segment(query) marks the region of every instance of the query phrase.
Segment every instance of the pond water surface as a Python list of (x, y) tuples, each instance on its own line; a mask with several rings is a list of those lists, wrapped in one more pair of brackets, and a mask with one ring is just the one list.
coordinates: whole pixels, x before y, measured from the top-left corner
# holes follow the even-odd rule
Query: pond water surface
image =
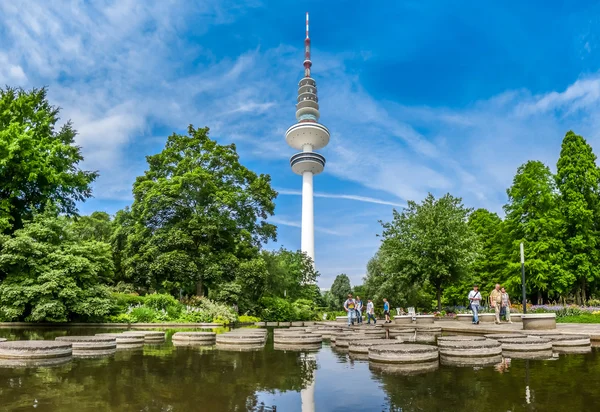
[[(596, 349), (586, 355), (565, 355), (542, 361), (508, 360), (496, 367), (474, 368), (444, 367), (432, 372), (408, 376), (386, 374), (370, 368), (368, 361), (355, 360), (324, 343), (321, 350), (309, 353), (274, 350), (271, 335), (264, 350), (249, 352), (232, 352), (209, 348), (175, 348), (169, 338), (176, 330), (169, 330), (165, 344), (129, 351), (119, 351), (113, 356), (102, 359), (77, 359), (59, 367), (20, 369), (0, 368), (0, 411), (187, 411), (333, 411), (600, 411), (600, 351)], [(65, 335), (89, 335), (110, 330), (68, 328), (64, 329), (0, 329), (0, 337), (12, 339), (50, 339)]]

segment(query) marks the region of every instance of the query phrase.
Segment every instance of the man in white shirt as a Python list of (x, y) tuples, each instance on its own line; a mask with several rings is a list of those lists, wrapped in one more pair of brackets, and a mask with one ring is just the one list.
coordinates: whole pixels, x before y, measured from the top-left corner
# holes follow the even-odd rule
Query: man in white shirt
[(376, 324), (376, 319), (374, 313), (374, 305), (371, 299), (368, 299), (366, 310), (368, 318), (368, 320), (367, 324), (370, 324), (370, 320), (373, 319), (374, 324)]
[(472, 323), (475, 324), (479, 324), (478, 313), (480, 302), (482, 298), (480, 293), (478, 290), (478, 285), (474, 285), (473, 290), (469, 292), (468, 298), (470, 303), (470, 307), (473, 313), (473, 319)]

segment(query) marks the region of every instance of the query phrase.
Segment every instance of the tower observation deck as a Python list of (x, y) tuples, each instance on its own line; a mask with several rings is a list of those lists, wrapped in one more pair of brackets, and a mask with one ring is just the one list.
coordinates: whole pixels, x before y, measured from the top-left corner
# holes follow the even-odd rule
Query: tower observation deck
[(316, 82), (311, 76), (311, 69), (312, 65), (310, 48), (311, 44), (309, 33), (309, 16), (307, 12), (306, 17), (306, 29), (304, 65), (304, 76), (298, 84), (298, 94), (296, 108), (296, 115), (297, 123), (293, 125), (287, 130), (285, 135), (287, 144), (300, 152), (293, 155), (289, 161), (293, 172), (303, 177), (302, 194), (301, 250), (314, 260), (314, 213), (313, 190), (313, 176), (322, 172), (325, 166), (325, 160), (324, 156), (314, 151), (324, 148), (329, 142), (330, 138), (329, 130), (323, 125), (317, 122), (320, 117)]

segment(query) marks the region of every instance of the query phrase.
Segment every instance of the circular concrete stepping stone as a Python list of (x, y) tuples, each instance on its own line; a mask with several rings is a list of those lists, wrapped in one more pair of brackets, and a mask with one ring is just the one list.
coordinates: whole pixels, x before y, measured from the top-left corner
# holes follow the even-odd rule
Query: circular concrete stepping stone
[(454, 341), (482, 341), (486, 340), (486, 337), (482, 336), (469, 335), (452, 335), (448, 336), (438, 336), (437, 338), (437, 342)]
[(370, 362), (374, 362), (398, 364), (430, 363), (438, 361), (438, 347), (427, 345), (396, 343), (392, 343), (388, 345), (381, 345), (371, 346), (369, 349), (369, 358)]
[[(343, 336), (337, 336), (335, 342), (335, 346), (341, 348), (348, 348), (350, 342), (361, 340), (369, 340), (376, 339), (376, 336), (368, 336), (364, 334), (355, 333), (353, 334), (347, 334)], [(384, 337), (380, 337), (380, 339), (384, 339)]]
[(407, 339), (414, 338), (416, 331), (414, 328), (392, 328), (388, 329), (389, 338), (403, 337)]
[(443, 340), (438, 342), (438, 346), (440, 355), (440, 360), (443, 365), (464, 366), (479, 366), (495, 364), (501, 361), (502, 357), (502, 345), (497, 341), (489, 339), (483, 340)]
[(488, 334), (484, 335), (486, 338), (495, 340), (498, 339), (514, 339), (525, 338), (528, 336), (524, 334), (512, 333), (495, 333), (493, 334)]
[(209, 346), (215, 344), (216, 340), (216, 333), (212, 332), (176, 332), (172, 337), (172, 342), (174, 346)]
[(162, 343), (165, 339), (165, 331), (143, 331), (134, 330), (132, 331), (127, 331), (123, 332), (123, 334), (135, 336), (144, 336), (144, 343)]
[(591, 340), (589, 335), (559, 334), (540, 334), (539, 337), (550, 340), (552, 344), (552, 348), (555, 352), (564, 354), (587, 353), (591, 351)]
[(354, 340), (349, 342), (348, 348), (350, 353), (359, 353), (368, 354), (370, 347), (378, 345), (388, 345), (400, 342), (396, 341), (392, 341), (387, 339), (379, 338), (374, 339)]
[(72, 359), (72, 344), (68, 342), (41, 340), (31, 340), (27, 341), (6, 341), (0, 343), (0, 367), (26, 367), (53, 366), (65, 363)]
[(8, 340), (4, 338), (0, 338), (0, 342), (4, 342)]
[(294, 344), (274, 343), (273, 347), (276, 350), (288, 351), (301, 352), (314, 352), (319, 350), (322, 346), (321, 342), (314, 344), (301, 344), (303, 345)]
[(117, 345), (116, 342), (116, 338), (105, 336), (63, 336), (55, 338), (56, 341), (65, 342), (70, 342), (72, 345), (72, 357), (100, 357), (112, 355), (116, 352)]
[(387, 332), (383, 328), (379, 329), (377, 329), (371, 328), (373, 329), (368, 329), (359, 331), (359, 333), (366, 336), (387, 338)]
[(234, 333), (228, 332), (216, 336), (216, 341), (217, 345), (251, 345), (264, 345), (266, 340), (265, 336), (249, 333), (251, 334)]
[(312, 345), (321, 344), (322, 340), (322, 335), (318, 334), (308, 333), (287, 333), (287, 334), (274, 335), (274, 343), (280, 344), (291, 345)]
[(552, 357), (552, 343), (550, 339), (543, 338), (541, 337), (529, 336), (525, 338), (501, 338), (495, 340), (502, 344), (503, 355), (506, 357), (522, 359), (546, 359)]
[(136, 349), (143, 348), (144, 342), (144, 335), (128, 335), (120, 333), (99, 333), (94, 336), (100, 336), (111, 337), (115, 338), (117, 346), (117, 350)]
[(437, 370), (439, 367), (439, 360), (434, 360), (436, 361), (407, 364), (397, 364), (373, 362), (369, 362), (369, 369), (376, 373), (396, 375), (406, 375), (408, 376), (431, 372)]

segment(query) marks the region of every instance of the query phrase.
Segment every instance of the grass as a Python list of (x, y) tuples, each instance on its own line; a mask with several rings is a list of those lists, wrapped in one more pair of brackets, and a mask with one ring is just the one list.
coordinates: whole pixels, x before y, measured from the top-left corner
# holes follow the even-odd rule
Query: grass
[(584, 314), (580, 315), (557, 318), (557, 323), (583, 323), (588, 324), (595, 323), (600, 324), (600, 315), (588, 314)]

